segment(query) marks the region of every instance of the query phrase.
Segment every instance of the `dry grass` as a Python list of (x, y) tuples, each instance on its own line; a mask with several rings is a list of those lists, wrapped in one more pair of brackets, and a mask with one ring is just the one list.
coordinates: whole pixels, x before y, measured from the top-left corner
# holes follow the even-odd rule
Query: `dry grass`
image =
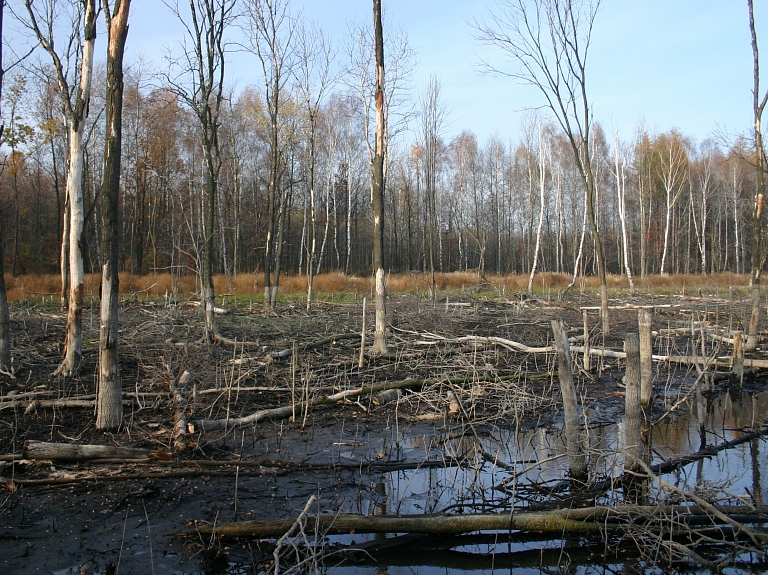
[[(695, 275), (657, 275), (635, 279), (636, 286), (641, 290), (679, 292), (713, 288), (746, 287), (750, 279), (747, 274), (722, 273), (707, 276)], [(162, 296), (169, 293), (181, 298), (193, 297), (200, 292), (196, 276), (190, 275), (181, 277), (162, 274), (139, 276), (120, 273), (120, 292), (127, 296)], [(527, 291), (528, 275), (500, 275), (486, 274), (487, 283), (481, 282), (477, 273), (469, 272), (436, 273), (437, 291), (490, 290), (499, 293), (510, 293)], [(60, 280), (58, 275), (28, 275), (14, 278), (6, 277), (8, 298), (12, 301), (29, 297), (58, 296), (60, 291)], [(314, 291), (318, 294), (363, 294), (372, 292), (371, 277), (347, 276), (338, 272), (331, 272), (314, 277)], [(264, 281), (262, 274), (240, 274), (234, 277), (216, 276), (214, 280), (215, 293), (251, 297), (262, 296)], [(390, 274), (387, 278), (387, 288), (390, 293), (427, 293), (429, 288), (429, 273)], [(571, 282), (571, 274), (537, 273), (533, 283), (534, 292), (541, 293), (549, 290), (560, 291)], [(279, 292), (296, 296), (305, 293), (307, 288), (306, 276), (282, 275)], [(85, 296), (98, 296), (100, 277), (97, 273), (85, 278)], [(595, 290), (599, 286), (598, 277), (590, 276), (577, 279), (575, 290)], [(629, 288), (626, 276), (610, 275), (608, 279), (608, 287), (614, 290), (625, 290)]]

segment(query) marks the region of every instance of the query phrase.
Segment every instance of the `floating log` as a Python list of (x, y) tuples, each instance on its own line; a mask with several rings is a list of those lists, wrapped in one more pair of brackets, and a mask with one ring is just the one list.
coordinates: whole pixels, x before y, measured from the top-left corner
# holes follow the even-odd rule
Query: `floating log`
[[(452, 534), (486, 530), (508, 531), (509, 529), (550, 533), (577, 533), (581, 534), (600, 533), (605, 524), (569, 518), (567, 513), (551, 512), (536, 513), (472, 515), (421, 515), (399, 516), (369, 516), (352, 514), (334, 515), (321, 515), (308, 522), (306, 531), (314, 532), (316, 527), (321, 532), (330, 534), (357, 533), (429, 533)], [(280, 537), (295, 524), (294, 518), (268, 521), (251, 521), (236, 523), (224, 523), (213, 526), (199, 526), (196, 530), (180, 532), (180, 536), (195, 536), (198, 532), (204, 536), (209, 536), (213, 533), (221, 538), (248, 537)]]
[(171, 459), (172, 455), (166, 451), (101, 445), (90, 445), (55, 443), (34, 441), (29, 440), (25, 442), (23, 453), (24, 458), (28, 459), (49, 460), (75, 460), (79, 461), (97, 459), (157, 459), (162, 460)]
[[(435, 514), (383, 516), (370, 516), (354, 514), (326, 514), (315, 517), (306, 523), (306, 531), (312, 533), (317, 531), (329, 534), (358, 533), (410, 533), (457, 534), (478, 531), (507, 531), (511, 530), (555, 534), (567, 533), (584, 534), (601, 534), (607, 531), (618, 531), (635, 526), (635, 521), (655, 517), (674, 517), (682, 523), (693, 518), (703, 518), (717, 524), (714, 518), (708, 517), (712, 511), (695, 505), (682, 506), (632, 506), (600, 507), (565, 509), (541, 512), (521, 512), (497, 514), (481, 514), (457, 515)], [(224, 539), (240, 537), (265, 538), (282, 536), (292, 528), (296, 519), (284, 519), (203, 525), (175, 534), (182, 537), (217, 536)], [(729, 517), (762, 517), (768, 520), (768, 507), (728, 506), (715, 506), (721, 513)]]

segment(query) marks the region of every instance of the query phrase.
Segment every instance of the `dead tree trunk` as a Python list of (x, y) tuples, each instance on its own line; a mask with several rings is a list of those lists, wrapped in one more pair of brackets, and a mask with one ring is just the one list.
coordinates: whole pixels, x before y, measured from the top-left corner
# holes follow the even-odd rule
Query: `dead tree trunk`
[(101, 445), (89, 445), (56, 443), (32, 441), (27, 441), (24, 446), (23, 455), (26, 459), (49, 460), (75, 460), (112, 459), (171, 459), (171, 454), (163, 451), (135, 448), (120, 447)]
[[(82, 321), (84, 290), (84, 270), (82, 248), (82, 237), (84, 225), (84, 205), (82, 187), (83, 163), (83, 137), (89, 105), (96, 35), (96, 0), (85, 0), (83, 4), (84, 14), (78, 14), (78, 23), (83, 22), (83, 44), (79, 67), (79, 84), (76, 90), (71, 86), (59, 54), (55, 51), (53, 35), (55, 16), (52, 6), (41, 7), (33, 6), (32, 0), (25, 0), (25, 6), (29, 20), (28, 25), (34, 32), (42, 47), (51, 57), (59, 88), (62, 106), (66, 112), (69, 134), (67, 193), (70, 214), (68, 239), (69, 246), (70, 287), (65, 348), (65, 356), (55, 375), (72, 376), (79, 370), (82, 354)], [(79, 32), (73, 31), (72, 40)], [(74, 92), (74, 100), (70, 99)]]
[(759, 91), (759, 57), (754, 18), (753, 1), (748, 0), (749, 22), (753, 55), (753, 83), (754, 140), (756, 159), (756, 189), (752, 220), (751, 272), (750, 285), (752, 300), (752, 310), (745, 349), (749, 351), (755, 351), (757, 344), (757, 334), (760, 300), (760, 283), (762, 270), (766, 257), (762, 234), (762, 212), (765, 188), (765, 156), (762, 139), (761, 122), (762, 114), (768, 100), (768, 90), (764, 95), (761, 101)]
[(652, 333), (651, 329), (652, 323), (651, 312), (647, 309), (638, 309), (638, 316), (639, 335), (640, 345), (640, 382), (641, 388), (640, 393), (642, 406), (646, 407), (650, 406), (652, 397), (653, 387), (652, 342)]
[(565, 415), (565, 428), (571, 477), (576, 481), (583, 482), (587, 479), (587, 464), (583, 449), (582, 432), (579, 422), (579, 412), (577, 396), (573, 381), (570, 350), (564, 325), (562, 320), (552, 320), (551, 324), (554, 334), (554, 339), (558, 355), (558, 372)]
[(628, 333), (625, 338), (624, 349), (627, 355), (625, 381), (626, 390), (625, 397), (625, 460), (624, 467), (626, 471), (635, 471), (639, 469), (639, 462), (642, 454), (642, 441), (641, 437), (642, 425), (641, 392), (641, 368), (640, 345), (638, 334), (634, 333)]
[[(10, 317), (7, 299), (7, 293), (4, 274), (4, 268), (3, 264), (4, 260), (3, 244), (0, 240), (0, 370), (11, 372), (10, 331)], [(0, 103), (2, 100), (2, 91), (4, 76), (4, 71), (2, 58), (3, 20), (4, 0), (0, 0)], [(0, 125), (0, 139), (2, 136), (4, 125)]]
[(376, 124), (375, 147), (372, 169), (372, 207), (374, 228), (373, 229), (373, 265), (375, 280), (375, 325), (374, 342), (370, 352), (376, 354), (386, 354), (387, 346), (385, 329), (386, 325), (386, 284), (383, 259), (384, 239), (384, 148), (385, 119), (384, 110), (384, 55), (381, 4), (381, 0), (373, 0), (375, 48), (376, 80), (375, 102), (376, 110)]
[(108, 35), (106, 117), (106, 132), (102, 199), (102, 249), (106, 257), (102, 269), (99, 363), (99, 374), (96, 427), (101, 430), (118, 428), (123, 417), (122, 392), (118, 353), (119, 234), (120, 230), (118, 221), (122, 131), (123, 73), (123, 56), (127, 37), (130, 0), (117, 0), (112, 14), (108, 3), (104, 6)]

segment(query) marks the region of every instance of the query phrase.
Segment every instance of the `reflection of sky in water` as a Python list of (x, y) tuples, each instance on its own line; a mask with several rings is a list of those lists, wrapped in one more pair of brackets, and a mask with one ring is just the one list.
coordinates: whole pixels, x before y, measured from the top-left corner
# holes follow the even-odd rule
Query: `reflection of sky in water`
[[(492, 488), (510, 477), (511, 473), (486, 460), (482, 466), (411, 470), (388, 473), (372, 478), (369, 490), (361, 490), (360, 499), (349, 503), (344, 511), (368, 514), (417, 514), (444, 511), (455, 512), (458, 504), (466, 505), (465, 513), (497, 511), (493, 504), (505, 505), (512, 495)], [(529, 482), (555, 482), (566, 476), (568, 463), (563, 436), (558, 430), (543, 427), (522, 433), (503, 431), (479, 438), (467, 430), (464, 435), (447, 439), (431, 436), (401, 438), (399, 455), (411, 460), (435, 459), (442, 454), (463, 455), (471, 460), (480, 457), (479, 450), (524, 473), (517, 478), (517, 485), (522, 491)], [(741, 436), (740, 429), (763, 426), (768, 407), (768, 391), (753, 396), (745, 393), (742, 400), (725, 394), (711, 400), (709, 405), (699, 404), (693, 395), (691, 414), (676, 414), (653, 428), (653, 464), (697, 451), (701, 448), (700, 420), (705, 422), (707, 445), (715, 445)], [(721, 488), (734, 496), (749, 497), (753, 493), (759, 504), (768, 500), (768, 492), (764, 479), (768, 470), (768, 442), (756, 439), (662, 476), (665, 480), (687, 490), (702, 490), (709, 493)], [(622, 471), (623, 422), (591, 427), (587, 436), (590, 449), (590, 469), (598, 475), (618, 476)], [(377, 568), (355, 567), (353, 572), (341, 567), (341, 572), (399, 575), (415, 573), (492, 573), (490, 569), (471, 569), (418, 565), (418, 556), (414, 556), (414, 563), (409, 566), (389, 565)], [(510, 553), (547, 548), (557, 550), (564, 542), (554, 541), (458, 547), (453, 550), (486, 555)], [(626, 566), (601, 566), (587, 564), (576, 567), (569, 572), (587, 574), (624, 572)], [(542, 573), (538, 568), (514, 567), (514, 573)], [(613, 494), (597, 503), (619, 501), (620, 494)], [(356, 535), (356, 541), (372, 539), (373, 535)], [(534, 462), (548, 460), (537, 467)], [(515, 499), (517, 506), (525, 503)]]

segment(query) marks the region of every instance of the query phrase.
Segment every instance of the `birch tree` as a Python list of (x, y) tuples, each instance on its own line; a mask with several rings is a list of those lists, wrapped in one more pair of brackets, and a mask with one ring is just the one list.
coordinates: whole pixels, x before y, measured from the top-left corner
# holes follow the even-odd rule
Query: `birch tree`
[(487, 71), (521, 81), (533, 87), (541, 93), (548, 108), (569, 139), (575, 162), (586, 191), (587, 211), (595, 247), (595, 254), (600, 284), (602, 325), (605, 335), (609, 330), (609, 324), (605, 257), (595, 213), (595, 176), (592, 165), (590, 136), (593, 123), (593, 117), (588, 97), (586, 77), (587, 62), (593, 27), (601, 0), (497, 0), (495, 11), (490, 12), (488, 20), (475, 20), (473, 24), (480, 42), (499, 48), (513, 65), (513, 69), (502, 68), (487, 61), (482, 64)]
[[(50, 57), (57, 80), (62, 107), (65, 113), (68, 131), (68, 168), (66, 188), (69, 207), (69, 225), (68, 234), (70, 283), (65, 350), (65, 357), (55, 373), (66, 377), (75, 375), (79, 369), (82, 357), (82, 319), (84, 295), (84, 273), (82, 236), (84, 225), (84, 206), (82, 185), (83, 165), (83, 136), (89, 108), (96, 34), (96, 0), (82, 0), (76, 3), (69, 15), (72, 22), (72, 35), (65, 41), (66, 51), (59, 53), (54, 32), (60, 25), (55, 20), (61, 4), (53, 1), (41, 5), (34, 4), (32, 0), (24, 0), (28, 18), (26, 24), (33, 32), (42, 47)], [(69, 63), (78, 62), (75, 76), (68, 76)]]
[(539, 252), (541, 248), (541, 242), (542, 228), (544, 219), (545, 203), (546, 179), (547, 170), (546, 165), (547, 147), (544, 141), (541, 123), (539, 123), (538, 130), (538, 143), (539, 159), (538, 163), (539, 205), (539, 220), (537, 228), (534, 252), (533, 253), (533, 261), (528, 282), (528, 290), (529, 296), (531, 296), (534, 277), (536, 272), (539, 258)]
[(288, 0), (248, 0), (245, 7), (249, 48), (258, 58), (263, 76), (268, 120), (268, 137), (269, 147), (267, 189), (267, 232), (265, 241), (264, 274), (265, 309), (273, 311), (277, 298), (279, 279), (276, 272), (273, 283), (272, 275), (273, 265), (277, 268), (278, 263), (273, 261), (278, 251), (277, 239), (281, 236), (278, 226), (280, 217), (278, 202), (284, 204), (284, 198), (277, 195), (283, 191), (283, 179), (286, 164), (281, 142), (281, 136), (285, 93), (295, 62), (295, 41), (296, 23), (290, 13)]
[[(305, 25), (300, 26), (297, 40), (298, 56), (295, 72), (297, 92), (300, 96), (306, 117), (306, 128), (308, 151), (307, 168), (306, 166), (309, 209), (309, 219), (307, 244), (307, 298), (306, 309), (310, 312), (313, 295), (313, 282), (317, 240), (316, 207), (316, 198), (317, 124), (320, 105), (335, 80), (332, 74), (333, 53), (330, 41), (316, 25)], [(328, 163), (330, 172), (333, 165), (333, 154), (329, 153)], [(333, 130), (331, 125), (328, 129)]]
[(437, 173), (441, 142), (441, 133), (444, 127), (446, 113), (440, 97), (441, 89), (440, 82), (434, 75), (428, 79), (426, 88), (421, 99), (422, 133), (424, 153), (423, 167), (427, 214), (427, 253), (430, 278), (429, 293), (432, 300), (436, 300), (435, 257), (438, 228), (437, 205)]
[(635, 296), (635, 287), (632, 275), (629, 255), (630, 251), (627, 226), (626, 201), (626, 167), (627, 161), (625, 153), (622, 152), (617, 131), (614, 136), (614, 174), (616, 181), (618, 213), (621, 225), (622, 237), (623, 266), (629, 283), (631, 296)]
[(686, 148), (688, 144), (679, 132), (673, 130), (667, 134), (662, 134), (656, 141), (657, 171), (657, 176), (664, 193), (666, 205), (663, 249), (660, 270), (660, 275), (667, 275), (666, 263), (669, 250), (671, 227), (672, 212), (688, 181), (689, 167), (689, 160)]

